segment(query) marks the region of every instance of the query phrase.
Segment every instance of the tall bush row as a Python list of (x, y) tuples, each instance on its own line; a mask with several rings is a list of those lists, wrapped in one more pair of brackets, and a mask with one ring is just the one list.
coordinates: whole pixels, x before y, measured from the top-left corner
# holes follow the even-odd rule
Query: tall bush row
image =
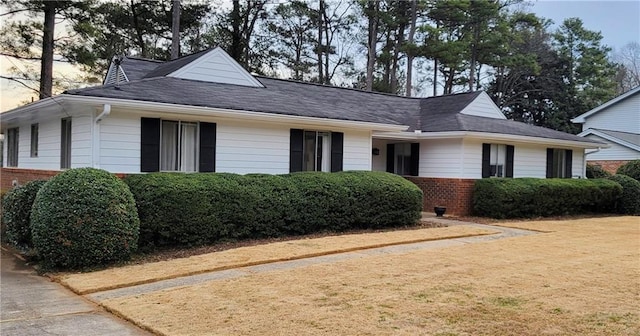
[(588, 213), (611, 213), (615, 211), (617, 201), (622, 194), (622, 188), (619, 183), (605, 179), (570, 179), (498, 178), (476, 180), (473, 195), (473, 210), (476, 215), (497, 218), (511, 218), (542, 217)]
[(135, 197), (140, 218), (140, 246), (149, 247), (181, 245), (199, 245), (227, 239), (242, 239), (304, 234), (323, 231), (341, 231), (357, 228), (363, 229), (405, 226), (413, 224), (419, 219), (422, 207), (422, 192), (417, 186), (401, 177), (383, 172), (352, 172), (330, 173), (304, 172), (278, 176), (257, 174), (243, 175), (219, 173), (201, 173), (193, 174), (159, 173), (129, 176), (125, 180)]

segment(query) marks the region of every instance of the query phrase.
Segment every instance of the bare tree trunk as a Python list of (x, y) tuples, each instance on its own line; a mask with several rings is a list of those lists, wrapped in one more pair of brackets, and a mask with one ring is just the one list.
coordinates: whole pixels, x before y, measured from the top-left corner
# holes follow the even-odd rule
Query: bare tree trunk
[(132, 0), (130, 1), (132, 17), (138, 45), (141, 51), (141, 56), (145, 58), (149, 58), (148, 51), (145, 44), (139, 22), (139, 14), (136, 10), (136, 3)]
[(233, 0), (232, 11), (231, 15), (232, 37), (231, 46), (230, 50), (231, 54), (230, 56), (238, 62), (243, 64), (242, 59), (243, 52), (241, 44), (241, 40), (242, 38), (240, 28), (241, 24), (240, 11), (240, 5), (239, 0)]
[(40, 100), (52, 96), (53, 58), (54, 33), (55, 25), (55, 2), (44, 1), (44, 15), (43, 38), (43, 42), (41, 60), (41, 73), (39, 95)]
[(369, 11), (368, 16), (369, 16), (368, 29), (368, 54), (367, 63), (366, 86), (366, 91), (372, 91), (373, 85), (373, 73), (375, 64), (376, 54), (377, 37), (378, 15), (378, 1), (370, 1), (368, 6)]
[(472, 49), (471, 52), (470, 68), (469, 79), (468, 86), (469, 84), (469, 92), (472, 92), (474, 89), (474, 83), (476, 75), (476, 68), (478, 56), (478, 46), (480, 34), (480, 30), (479, 23), (475, 23), (473, 29), (473, 38), (471, 46)]
[(324, 8), (323, 13), (324, 30), (326, 47), (324, 51), (324, 58), (325, 56), (324, 65), (325, 69), (324, 70), (324, 84), (331, 85), (330, 66), (330, 36), (329, 19), (326, 15), (326, 8)]
[(434, 63), (433, 82), (433, 96), (437, 96), (437, 89), (438, 71), (438, 60), (436, 59), (434, 59)]
[(406, 85), (406, 96), (411, 98), (412, 94), (412, 81), (413, 59), (414, 59), (413, 50), (414, 37), (416, 29), (417, 11), (417, 0), (412, 0), (411, 9), (411, 19), (409, 33), (407, 41), (410, 49), (407, 53), (407, 62)]
[(325, 8), (324, 7), (324, 0), (319, 0), (318, 15), (318, 23), (317, 21), (318, 29), (317, 54), (318, 62), (318, 83), (324, 83), (324, 77), (323, 70), (324, 72), (323, 61), (323, 43), (322, 45), (323, 37), (323, 33), (324, 23), (323, 21)]
[(171, 55), (171, 59), (178, 59), (180, 52), (180, 27), (179, 29), (180, 23), (180, 0), (172, 0), (172, 40)]

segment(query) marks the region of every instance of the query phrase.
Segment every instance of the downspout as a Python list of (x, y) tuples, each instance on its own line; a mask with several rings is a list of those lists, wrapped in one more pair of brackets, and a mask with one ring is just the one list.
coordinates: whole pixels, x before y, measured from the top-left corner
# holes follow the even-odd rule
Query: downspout
[(100, 121), (107, 117), (111, 112), (111, 104), (104, 104), (102, 112), (95, 118), (95, 122), (93, 125), (93, 137), (92, 141), (93, 153), (93, 165), (92, 163), (93, 168), (100, 168)]
[(109, 115), (111, 111), (111, 105), (109, 104), (104, 104), (103, 106), (103, 110), (96, 118), (95, 122), (98, 123), (105, 117)]

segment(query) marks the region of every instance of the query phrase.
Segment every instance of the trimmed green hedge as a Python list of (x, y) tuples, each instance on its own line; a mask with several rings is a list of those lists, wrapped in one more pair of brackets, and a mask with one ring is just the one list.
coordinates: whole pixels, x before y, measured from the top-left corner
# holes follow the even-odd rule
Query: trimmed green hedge
[(640, 181), (640, 160), (633, 160), (619, 167), (616, 173), (620, 175), (625, 175), (630, 177), (638, 181)]
[(31, 222), (34, 245), (43, 261), (45, 268), (79, 268), (99, 265), (128, 259), (137, 246), (139, 223), (134, 199), (126, 184), (114, 175), (106, 171), (92, 168), (81, 168), (68, 170), (50, 179), (38, 192), (32, 207)]
[(422, 207), (422, 192), (417, 186), (401, 177), (391, 174), (379, 172), (352, 172), (330, 173), (302, 172), (285, 175), (206, 173), (187, 174), (173, 173), (154, 173), (128, 176), (125, 180), (135, 197), (141, 223), (140, 234), (140, 246), (147, 247), (206, 244), (221, 240), (272, 237), (327, 231), (341, 231), (357, 228), (379, 228), (412, 225), (419, 219)]
[(6, 227), (6, 237), (8, 242), (16, 246), (28, 248), (33, 247), (30, 220), (32, 206), (37, 193), (47, 181), (43, 180), (37, 180), (26, 183), (25, 185), (19, 186), (11, 190), (4, 196), (2, 204), (2, 220)]
[(640, 182), (628, 176), (619, 174), (607, 178), (618, 183), (622, 186), (622, 192), (616, 203), (616, 212), (621, 214), (640, 215)]
[(473, 200), (473, 210), (476, 215), (497, 218), (520, 218), (543, 217), (587, 213), (609, 213), (614, 211), (616, 202), (622, 191), (620, 184), (604, 179), (575, 179), (494, 178), (477, 180), (474, 187)]
[(603, 170), (600, 166), (590, 165), (592, 164), (587, 164), (586, 169), (586, 177), (589, 179), (607, 178), (608, 177), (613, 175), (607, 171)]

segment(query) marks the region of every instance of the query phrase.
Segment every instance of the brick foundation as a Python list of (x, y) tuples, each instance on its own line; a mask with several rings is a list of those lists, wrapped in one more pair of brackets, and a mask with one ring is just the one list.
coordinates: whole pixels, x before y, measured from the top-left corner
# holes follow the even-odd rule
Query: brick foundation
[[(14, 185), (14, 181), (16, 181), (18, 186), (34, 180), (46, 180), (62, 172), (58, 170), (44, 170), (34, 169), (12, 168), (0, 168), (0, 190), (8, 190), (12, 189)], [(128, 174), (119, 173), (114, 174), (120, 178), (124, 178)]]
[(16, 181), (17, 185), (22, 185), (28, 182), (35, 180), (46, 180), (56, 175), (61, 172), (57, 170), (21, 169), (23, 168), (0, 168), (0, 190), (8, 190), (14, 188), (14, 181)]
[(604, 170), (610, 173), (615, 174), (618, 168), (623, 165), (631, 161), (627, 160), (598, 160), (592, 161), (588, 160), (587, 163), (591, 165), (599, 166)]
[(410, 181), (417, 185), (424, 192), (423, 201), (423, 210), (426, 212), (433, 212), (434, 206), (445, 206), (447, 210), (446, 214), (452, 214), (462, 216), (472, 214), (472, 196), (475, 179), (469, 179), (432, 178), (416, 177), (405, 177)]

